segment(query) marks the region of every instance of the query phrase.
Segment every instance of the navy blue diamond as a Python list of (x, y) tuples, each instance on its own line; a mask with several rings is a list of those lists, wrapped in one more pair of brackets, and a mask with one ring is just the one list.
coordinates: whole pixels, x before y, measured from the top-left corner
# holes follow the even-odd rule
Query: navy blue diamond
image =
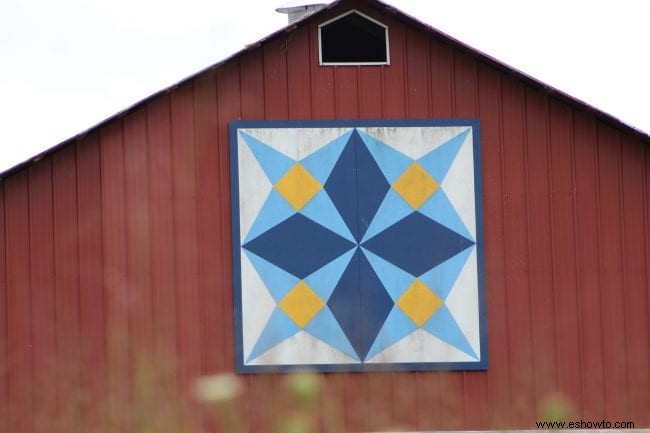
[(357, 130), (355, 128), (324, 186), (331, 199), (354, 237), (358, 242), (363, 237), (390, 187), (390, 185), (365, 145)]
[(242, 246), (249, 251), (292, 274), (298, 278), (302, 279), (349, 250), (355, 246), (352, 242), (331, 231), (300, 214), (296, 214)]
[(436, 222), (418, 212), (414, 212), (363, 243), (363, 247), (417, 277), (469, 247), (473, 246), (474, 242)]
[(360, 359), (364, 360), (392, 308), (394, 303), (363, 253), (357, 249), (328, 301), (328, 305)]

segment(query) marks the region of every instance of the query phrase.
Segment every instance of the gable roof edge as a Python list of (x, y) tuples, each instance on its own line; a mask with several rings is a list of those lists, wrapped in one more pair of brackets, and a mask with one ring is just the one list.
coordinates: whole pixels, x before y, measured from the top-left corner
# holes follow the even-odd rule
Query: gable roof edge
[(392, 13), (399, 19), (407, 18), (411, 23), (415, 24), (431, 34), (443, 43), (451, 44), (456, 48), (467, 53), (476, 59), (502, 72), (513, 75), (532, 87), (542, 90), (549, 95), (578, 109), (591, 113), (608, 124), (626, 133), (633, 135), (650, 144), (650, 133), (623, 122), (622, 120), (586, 102), (540, 80), (478, 49), (473, 47), (438, 29), (398, 9), (379, 0), (362, 0), (368, 3), (374, 3), (382, 5), (386, 10)]
[[(380, 8), (393, 15), (396, 19), (418, 27), (427, 32), (440, 41), (449, 44), (482, 62), (502, 72), (513, 75), (532, 87), (539, 89), (551, 96), (577, 109), (591, 114), (605, 123), (650, 145), (650, 134), (626, 123), (614, 116), (531, 76), (449, 35), (390, 5), (379, 0), (358, 0), (371, 7)], [(136, 110), (158, 97), (186, 84), (209, 71), (218, 69), (227, 63), (263, 45), (268, 41), (286, 33), (290, 33), (300, 26), (317, 19), (329, 11), (351, 0), (336, 0), (316, 12), (302, 19), (277, 30), (257, 41), (246, 45), (240, 50), (184, 78), (179, 81), (144, 98), (55, 145), (5, 170), (0, 173), (0, 183), (6, 178), (70, 144), (83, 138), (99, 128)]]

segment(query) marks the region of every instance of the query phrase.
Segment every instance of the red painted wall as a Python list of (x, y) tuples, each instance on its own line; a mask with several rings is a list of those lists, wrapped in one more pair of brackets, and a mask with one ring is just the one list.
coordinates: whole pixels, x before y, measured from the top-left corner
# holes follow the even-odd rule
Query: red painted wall
[[(0, 432), (99, 431), (107, 420), (119, 424), (144, 414), (167, 428), (193, 409), (183, 406), (184, 397), (196, 376), (234, 370), (228, 123), (236, 119), (317, 119), (477, 117), (481, 121), (489, 364), (488, 372), (345, 373), (320, 375), (327, 399), (320, 404), (319, 428), (358, 431), (400, 426), (411, 429), (533, 428), (549, 396), (561, 394), (570, 402), (573, 420), (635, 421), (635, 427), (650, 427), (650, 283), (650, 140), (550, 91), (381, 7), (345, 1), (390, 27), (391, 67), (318, 67), (317, 24), (344, 11), (341, 6), (193, 78), (110, 121), (0, 181)], [(244, 431), (265, 431), (292, 406), (284, 398), (284, 375), (243, 376), (246, 391), (241, 404)]]

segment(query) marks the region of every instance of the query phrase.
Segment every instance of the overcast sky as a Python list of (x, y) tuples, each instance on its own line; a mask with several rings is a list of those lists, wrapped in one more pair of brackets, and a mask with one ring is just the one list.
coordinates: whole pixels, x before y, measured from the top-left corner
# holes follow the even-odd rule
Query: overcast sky
[[(289, 0), (29, 0), (0, 0), (0, 172), (5, 170), (83, 131), (144, 98), (224, 58), (285, 25), (287, 17), (273, 10)], [(650, 0), (528, 0), (387, 0), (386, 2), (489, 55), (618, 118), (629, 125), (650, 133)]]

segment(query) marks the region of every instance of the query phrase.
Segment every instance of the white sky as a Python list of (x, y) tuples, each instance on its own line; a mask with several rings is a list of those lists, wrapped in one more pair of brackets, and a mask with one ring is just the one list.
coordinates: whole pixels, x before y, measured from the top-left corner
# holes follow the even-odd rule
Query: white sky
[[(287, 16), (275, 12), (274, 8), (287, 4), (286, 0), (38, 0), (0, 0), (0, 172), (5, 170), (83, 131), (144, 98), (224, 58), (285, 25)], [(390, 4), (477, 49), (497, 59), (616, 117), (629, 125), (650, 133), (650, 0), (385, 0)]]

